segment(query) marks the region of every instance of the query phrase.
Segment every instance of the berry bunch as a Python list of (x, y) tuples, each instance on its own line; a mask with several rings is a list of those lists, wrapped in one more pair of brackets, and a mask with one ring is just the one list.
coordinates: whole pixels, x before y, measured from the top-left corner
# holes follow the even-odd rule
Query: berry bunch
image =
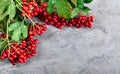
[(49, 26), (50, 24), (60, 29), (64, 26), (70, 26), (70, 27), (74, 26), (78, 28), (84, 27), (85, 26), (91, 28), (92, 28), (92, 24), (94, 20), (94, 16), (80, 16), (73, 18), (69, 21), (68, 21), (64, 18), (60, 17), (55, 13), (49, 14), (49, 12), (48, 14), (46, 10), (47, 4), (45, 3), (40, 6), (42, 7), (39, 7), (39, 11), (40, 9), (38, 17), (41, 19), (39, 20), (45, 21)]
[(91, 28), (92, 28), (92, 23), (94, 20), (94, 16), (80, 16), (76, 18), (73, 18), (73, 19), (69, 21), (68, 26), (72, 27), (73, 26), (77, 27), (78, 28), (84, 27), (85, 26)]
[(2, 54), (0, 57), (2, 60), (6, 58), (8, 58), (14, 66), (15, 64), (16, 66), (17, 61), (18, 62), (22, 63), (27, 61), (27, 59), (33, 57), (36, 53), (36, 45), (38, 42), (38, 40), (34, 40), (33, 38), (33, 41), (28, 41), (27, 43), (27, 40), (23, 40), (21, 44), (19, 44), (15, 43), (8, 47), (7, 48)]
[(34, 36), (38, 34), (39, 35), (43, 34), (46, 30), (47, 29), (45, 24), (42, 25), (38, 23), (33, 27), (29, 28), (29, 37)]
[(36, 49), (38, 41), (38, 40), (33, 38), (33, 36), (37, 35), (37, 34), (41, 35), (42, 34), (46, 31), (46, 26), (45, 25), (37, 24), (33, 27), (31, 28), (29, 28), (29, 36), (24, 40), (23, 40), (19, 43), (13, 43), (4, 50), (6, 51), (3, 51), (0, 57), (1, 60), (2, 58), (2, 60), (6, 58), (8, 58), (14, 66), (15, 65), (16, 65), (17, 62), (22, 63), (27, 61), (27, 59), (32, 57), (36, 54), (37, 50)]
[(26, 16), (30, 18), (31, 18), (38, 15), (39, 9), (38, 4), (33, 0), (31, 0), (29, 3), (27, 0), (23, 0), (22, 9), (22, 14), (21, 14), (23, 17)]
[(39, 7), (35, 1), (33, 1), (26, 3), (26, 1), (24, 1), (22, 8), (24, 12), (22, 13), (22, 16), (25, 16), (24, 11), (26, 13), (27, 13), (30, 18), (35, 17), (33, 16), (38, 16), (40, 19), (41, 20), (47, 23), (48, 25), (52, 25), (60, 29), (62, 29), (62, 27), (66, 26), (70, 26), (70, 27), (74, 26), (75, 27), (80, 28), (85, 26), (86, 27), (92, 28), (92, 24), (94, 20), (94, 16), (80, 16), (73, 18), (69, 21), (68, 21), (64, 18), (63, 17), (59, 17), (56, 13), (49, 14), (46, 10), (47, 6), (47, 3), (44, 3), (41, 5)]
[[(8, 28), (5, 31), (5, 32), (0, 31), (0, 59), (3, 59), (1, 60), (8, 58), (14, 66), (17, 63), (21, 63), (25, 62), (30, 58), (36, 55), (37, 49), (36, 51), (38, 40), (33, 38), (37, 35), (42, 35), (47, 29), (45, 24), (35, 23), (31, 18), (35, 17), (35, 16), (39, 17), (39, 19), (45, 22), (49, 25), (52, 25), (60, 29), (65, 26), (74, 27), (72, 26), (79, 28), (83, 27), (87, 27), (92, 28), (92, 24), (94, 20), (94, 16), (92, 16), (78, 15), (77, 17), (73, 18), (71, 18), (68, 22), (68, 20), (62, 17), (58, 16), (59, 15), (55, 12), (52, 12), (50, 15), (47, 11), (47, 7), (50, 5), (47, 6), (47, 3), (44, 3), (39, 6), (35, 0), (22, 0), (22, 3), (16, 0), (16, 1), (13, 0), (12, 2), (9, 0), (8, 1), (13, 4), (13, 6), (10, 10), (8, 7), (12, 5), (10, 4), (6, 4), (9, 6), (7, 6), (4, 4), (0, 4), (1, 7), (5, 7), (5, 9), (2, 9), (2, 12), (7, 13), (9, 14), (4, 14), (4, 16), (1, 15), (4, 19), (3, 22), (7, 23), (4, 25)], [(15, 18), (15, 15), (19, 15), (19, 12), (17, 11), (13, 12), (13, 14), (8, 13), (8, 11), (12, 12), (12, 10), (14, 10), (17, 9), (21, 12), (21, 16), (25, 18), (23, 19), (19, 18)], [(27, 16), (32, 23), (32, 25), (27, 25), (27, 22), (25, 20)], [(4, 21), (5, 20), (9, 20), (5, 17), (6, 16), (8, 16), (11, 15), (9, 21)], [(7, 1), (2, 0), (1, 2), (5, 3)], [(19, 31), (18, 29), (19, 27)], [(23, 30), (25, 31), (22, 31)], [(24, 36), (26, 37), (23, 37)], [(21, 40), (22, 39), (24, 40)]]

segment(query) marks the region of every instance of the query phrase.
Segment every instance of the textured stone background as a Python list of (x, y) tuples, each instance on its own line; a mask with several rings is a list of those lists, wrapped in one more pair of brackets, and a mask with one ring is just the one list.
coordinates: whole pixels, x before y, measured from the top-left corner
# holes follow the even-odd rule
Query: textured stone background
[(55, 28), (51, 26), (49, 26), (47, 32), (42, 36), (36, 38), (39, 38), (38, 51), (37, 55), (33, 58), (28, 61), (28, 62), (23, 64), (19, 64), (15, 66), (13, 66), (6, 60), (0, 63), (0, 74), (120, 74), (120, 0), (94, 0), (89, 6), (93, 9), (92, 12), (95, 16), (95, 20), (93, 29), (83, 28), (84, 29), (69, 28), (67, 27), (62, 30), (62, 31)]

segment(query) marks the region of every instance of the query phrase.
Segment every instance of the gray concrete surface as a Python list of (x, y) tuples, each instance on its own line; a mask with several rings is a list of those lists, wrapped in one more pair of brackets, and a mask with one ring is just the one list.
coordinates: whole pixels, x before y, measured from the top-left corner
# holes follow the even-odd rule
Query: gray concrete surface
[(0, 63), (0, 74), (120, 74), (120, 0), (95, 0), (89, 5), (92, 9), (92, 12), (95, 16), (95, 21), (93, 27), (93, 29), (84, 28), (82, 29), (70, 28), (66, 27), (62, 29), (64, 30), (59, 30), (51, 26), (48, 26), (48, 29), (46, 33), (42, 36), (36, 38), (39, 38), (38, 51), (37, 55), (34, 58), (30, 59), (27, 63), (21, 64), (15, 65), (17, 66), (13, 66), (8, 62), (10, 61), (4, 60), (4, 61)]

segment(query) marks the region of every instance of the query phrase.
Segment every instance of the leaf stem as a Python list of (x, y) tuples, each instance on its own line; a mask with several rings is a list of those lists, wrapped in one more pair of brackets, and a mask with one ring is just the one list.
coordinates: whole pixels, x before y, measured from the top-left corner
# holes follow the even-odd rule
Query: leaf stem
[(8, 18), (7, 22), (6, 31), (6, 35), (7, 35), (6, 39), (8, 39), (9, 35), (8, 37), (9, 34), (8, 29), (9, 25), (8, 27), (10, 20)]

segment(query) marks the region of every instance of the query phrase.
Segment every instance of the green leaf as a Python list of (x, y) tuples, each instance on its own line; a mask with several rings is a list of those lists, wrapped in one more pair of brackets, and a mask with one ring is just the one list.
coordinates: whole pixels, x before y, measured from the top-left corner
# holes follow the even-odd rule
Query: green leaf
[(26, 38), (28, 35), (28, 29), (27, 31), (28, 27), (25, 25), (23, 25), (22, 30), (22, 39)]
[(68, 0), (57, 0), (55, 7), (57, 11), (57, 14), (62, 17), (66, 17), (64, 18), (68, 19), (70, 18), (70, 6)]
[(14, 1), (10, 0), (0, 0), (0, 20), (2, 20), (7, 16), (9, 16), (9, 19), (13, 19), (16, 13), (16, 7)]
[(19, 28), (15, 30), (12, 35), (12, 40), (17, 41), (19, 41), (21, 38), (21, 30), (22, 32), (21, 28)]
[(77, 17), (76, 16), (80, 13), (78, 12), (82, 12), (86, 14), (87, 16), (91, 10), (89, 7), (85, 6), (82, 8), (84, 9), (74, 8), (71, 14), (71, 18)]
[(0, 22), (0, 29), (5, 32), (6, 32), (7, 21), (5, 20), (1, 21)]
[(11, 31), (15, 30), (21, 25), (20, 22), (16, 22), (16, 23), (11, 24), (9, 28), (9, 31)]
[(67, 19), (70, 18), (70, 5), (68, 1), (69, 0), (49, 0), (48, 2), (47, 11), (48, 13), (52, 13), (55, 8), (56, 10), (56, 11), (58, 15)]
[(94, 0), (84, 0), (84, 3), (90, 3)]
[(55, 0), (49, 0), (48, 2), (47, 11), (48, 13), (52, 13), (53, 10), (57, 1)]
[(1, 53), (5, 48), (8, 44), (6, 39), (1, 39), (0, 42), (0, 55)]
[(78, 15), (78, 14), (80, 10), (79, 8), (74, 8), (71, 14), (71, 18), (73, 18)]
[(20, 27), (21, 23), (22, 22), (18, 22), (11, 24), (9, 28), (9, 31), (13, 31)]
[(3, 13), (5, 14), (0, 14), (0, 21), (4, 19), (7, 15), (7, 12)]
[(89, 7), (85, 6), (84, 7), (82, 10), (87, 16), (91, 10)]
[(77, 6), (79, 9), (83, 9), (84, 5), (84, 1), (82, 0), (77, 0)]
[(7, 1), (1, 0), (0, 1), (0, 14), (1, 14), (5, 11), (5, 7), (6, 9), (10, 3), (10, 0), (5, 0)]
[(24, 38), (25, 39), (28, 35), (28, 28), (25, 24), (24, 22), (18, 22), (20, 21), (16, 22), (10, 25), (9, 29), (8, 27), (9, 32), (12, 32), (12, 40), (16, 41), (20, 41), (19, 40)]
[(10, 19), (14, 18), (16, 13), (16, 7), (14, 2), (10, 2), (12, 3), (10, 4), (8, 10), (8, 14)]

